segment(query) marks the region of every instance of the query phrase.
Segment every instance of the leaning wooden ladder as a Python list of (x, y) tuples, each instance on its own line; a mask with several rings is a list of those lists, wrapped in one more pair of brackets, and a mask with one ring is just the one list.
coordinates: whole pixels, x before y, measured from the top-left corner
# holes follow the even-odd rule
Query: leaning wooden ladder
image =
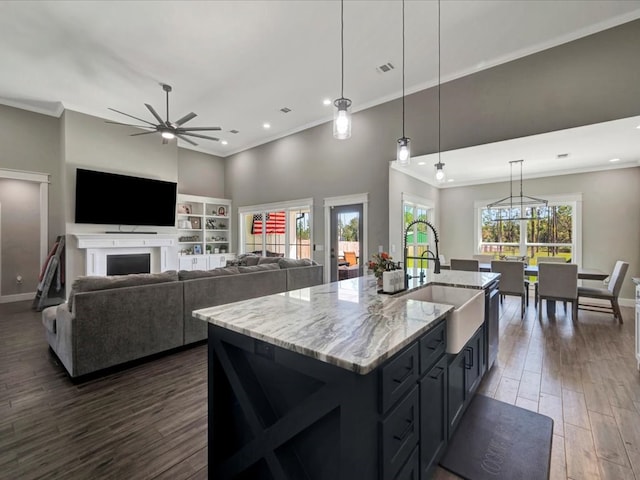
[(62, 261), (62, 256), (65, 246), (65, 236), (58, 236), (43, 266), (43, 270), (37, 292), (32, 304), (32, 308), (38, 311), (42, 311), (45, 307), (62, 303), (65, 299), (58, 297), (49, 298), (53, 286), (56, 292), (62, 291), (64, 296), (63, 284), (59, 284), (54, 287), (53, 282), (57, 275), (61, 275)]

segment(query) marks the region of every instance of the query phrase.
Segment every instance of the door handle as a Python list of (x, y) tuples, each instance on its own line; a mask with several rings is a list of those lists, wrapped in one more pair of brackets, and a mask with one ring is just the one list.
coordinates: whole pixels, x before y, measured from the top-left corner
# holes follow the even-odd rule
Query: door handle
[(439, 371), (438, 373), (434, 375), (430, 375), (430, 378), (435, 379), (439, 379), (442, 375), (444, 373), (445, 369), (440, 367), (436, 367)]

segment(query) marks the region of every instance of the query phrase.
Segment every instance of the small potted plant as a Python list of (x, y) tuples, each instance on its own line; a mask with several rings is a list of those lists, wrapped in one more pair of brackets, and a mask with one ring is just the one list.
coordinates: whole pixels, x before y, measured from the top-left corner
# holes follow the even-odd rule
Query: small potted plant
[(396, 265), (393, 261), (392, 257), (386, 252), (373, 254), (371, 259), (368, 263), (368, 267), (374, 274), (377, 279), (377, 282), (380, 287), (382, 286), (382, 280), (384, 271), (396, 270)]

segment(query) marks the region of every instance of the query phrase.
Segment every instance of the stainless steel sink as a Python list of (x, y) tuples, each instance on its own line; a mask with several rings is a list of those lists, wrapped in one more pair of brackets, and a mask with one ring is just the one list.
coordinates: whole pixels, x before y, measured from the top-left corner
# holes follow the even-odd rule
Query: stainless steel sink
[(447, 318), (447, 353), (458, 353), (477, 330), (484, 320), (484, 290), (435, 285), (429, 285), (403, 294), (403, 298), (421, 301), (452, 305), (454, 309)]

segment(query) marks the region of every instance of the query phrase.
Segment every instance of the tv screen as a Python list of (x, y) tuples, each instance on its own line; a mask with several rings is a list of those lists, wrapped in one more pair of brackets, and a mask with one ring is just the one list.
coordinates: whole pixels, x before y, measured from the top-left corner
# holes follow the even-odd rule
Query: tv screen
[(149, 226), (175, 226), (175, 220), (177, 184), (173, 182), (81, 169), (77, 169), (76, 181), (75, 222), (80, 223)]

